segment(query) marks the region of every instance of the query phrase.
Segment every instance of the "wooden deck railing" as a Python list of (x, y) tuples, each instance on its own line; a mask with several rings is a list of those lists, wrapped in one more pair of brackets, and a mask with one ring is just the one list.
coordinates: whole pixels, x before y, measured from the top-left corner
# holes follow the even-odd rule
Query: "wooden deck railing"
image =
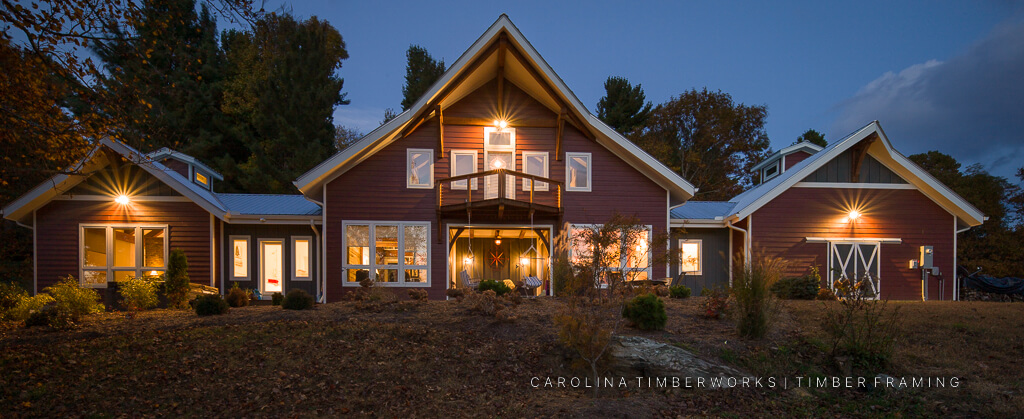
[[(561, 198), (563, 182), (543, 177), (505, 169), (497, 169), (489, 171), (451, 177), (440, 180), (435, 187), (438, 208), (443, 209), (447, 205), (457, 205), (464, 204), (470, 207), (474, 204), (489, 200), (509, 201), (529, 204), (530, 206), (539, 205), (561, 209)], [(529, 180), (528, 196), (523, 199), (509, 197), (509, 187), (515, 189), (520, 180)], [(487, 184), (487, 176), (497, 176), (496, 194), (489, 198), (484, 195), (488, 192)], [(547, 191), (536, 191), (538, 181), (548, 185)], [(454, 182), (465, 181), (465, 189), (459, 188), (453, 188)], [(554, 203), (549, 199), (552, 193), (554, 197)], [(541, 201), (540, 197), (549, 198)]]

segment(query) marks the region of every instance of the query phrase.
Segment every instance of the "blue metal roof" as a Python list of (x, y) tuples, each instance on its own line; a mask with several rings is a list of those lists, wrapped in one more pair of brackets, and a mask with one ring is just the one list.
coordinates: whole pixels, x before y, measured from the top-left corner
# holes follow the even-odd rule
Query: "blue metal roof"
[(308, 200), (302, 195), (253, 194), (239, 194), (220, 193), (215, 194), (231, 213), (245, 215), (295, 215), (304, 216), (321, 214), (321, 208), (315, 203)]
[(736, 204), (732, 202), (704, 201), (689, 201), (684, 204), (671, 210), (671, 218), (688, 220), (691, 219), (700, 219), (713, 220), (717, 217), (723, 217), (729, 214)]

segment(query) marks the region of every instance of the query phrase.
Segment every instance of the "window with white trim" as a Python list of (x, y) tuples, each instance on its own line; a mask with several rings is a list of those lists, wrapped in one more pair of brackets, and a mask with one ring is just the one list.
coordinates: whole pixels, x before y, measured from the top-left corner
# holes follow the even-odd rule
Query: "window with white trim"
[(296, 281), (308, 281), (312, 280), (311, 271), (312, 259), (312, 238), (309, 236), (295, 236), (291, 238), (292, 246), (292, 279)]
[[(450, 150), (451, 158), (450, 177), (472, 174), (477, 172), (477, 158), (478, 154), (477, 150)], [(456, 190), (466, 190), (469, 184), (473, 190), (477, 190), (477, 179), (472, 179), (469, 181), (463, 180), (452, 182), (451, 189)]]
[(775, 162), (764, 168), (763, 174), (762, 179), (763, 177), (763, 182), (771, 179), (775, 177), (780, 174), (781, 160), (776, 160)]
[[(507, 128), (484, 127), (484, 171), (503, 169), (516, 171), (516, 128)], [(491, 175), (484, 178), (484, 199), (498, 198), (499, 179), (497, 175)], [(506, 175), (505, 184), (505, 198), (515, 199), (515, 177), (511, 175)]]
[(203, 174), (198, 171), (194, 171), (194, 182), (203, 187), (209, 190), (211, 185), (210, 185), (208, 176)]
[(238, 281), (246, 281), (250, 279), (249, 264), (250, 240), (250, 236), (233, 235), (228, 238), (232, 244), (231, 254), (232, 260), (232, 269), (231, 280)]
[(82, 224), (80, 228), (80, 246), (81, 252), (80, 275), (80, 283), (86, 287), (105, 288), (110, 281), (121, 282), (131, 278), (158, 277), (166, 271), (168, 236), (166, 226), (120, 225), (90, 225)]
[[(548, 152), (537, 152), (523, 151), (522, 157), (523, 172), (529, 174), (546, 178), (549, 178)], [(533, 191), (548, 191), (548, 183), (538, 181)], [(523, 183), (522, 187), (524, 192), (529, 192), (531, 187), (532, 180), (528, 179), (523, 179)]]
[(591, 153), (566, 152), (566, 191), (579, 191), (590, 192), (592, 189), (592, 176)]
[(434, 162), (432, 149), (407, 149), (407, 188), (415, 188), (428, 189), (433, 188), (433, 172)]
[[(651, 252), (650, 245), (652, 238), (652, 226), (648, 225), (641, 230), (635, 230), (630, 234), (623, 234), (621, 230), (617, 235), (619, 243), (606, 248), (603, 255), (598, 258), (601, 269), (605, 275), (614, 274), (621, 275), (626, 280), (646, 280), (651, 278), (652, 273)], [(591, 239), (601, 229), (603, 225), (582, 225), (572, 224), (570, 228), (569, 260), (573, 263), (587, 263), (587, 259), (593, 258), (594, 244)], [(603, 286), (607, 285), (607, 280), (602, 278), (599, 285)]]
[(688, 275), (702, 275), (702, 240), (698, 239), (680, 239), (679, 244), (680, 258), (679, 271)]
[(358, 282), (364, 279), (371, 279), (384, 286), (429, 286), (430, 258), (430, 222), (344, 222), (343, 254), (343, 267), (346, 271), (344, 284), (348, 286), (358, 286)]

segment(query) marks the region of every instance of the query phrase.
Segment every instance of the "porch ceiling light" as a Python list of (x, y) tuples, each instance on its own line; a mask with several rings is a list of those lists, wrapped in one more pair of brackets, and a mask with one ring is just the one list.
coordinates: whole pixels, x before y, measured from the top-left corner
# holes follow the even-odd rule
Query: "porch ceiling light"
[(494, 240), (495, 245), (501, 245), (502, 240), (501, 239), (500, 232), (496, 234), (495, 242)]
[(128, 196), (124, 194), (121, 194), (116, 197), (114, 201), (118, 204), (121, 205), (126, 205), (130, 204), (131, 200)]

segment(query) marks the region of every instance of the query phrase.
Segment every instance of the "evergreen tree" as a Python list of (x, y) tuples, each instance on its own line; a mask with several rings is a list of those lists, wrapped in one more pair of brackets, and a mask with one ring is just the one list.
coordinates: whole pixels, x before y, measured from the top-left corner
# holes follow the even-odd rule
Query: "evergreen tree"
[(406, 52), (407, 62), (405, 84), (403, 87), (403, 99), (401, 103), (402, 111), (406, 110), (422, 96), (443, 74), (445, 70), (445, 65), (443, 60), (436, 60), (430, 56), (426, 49), (418, 45), (411, 45)]
[[(341, 34), (327, 22), (314, 17), (300, 22), (290, 15), (269, 14), (257, 22), (252, 32), (228, 31), (222, 37), (227, 60), (227, 81), (223, 110), (237, 121), (241, 137), (246, 143), (249, 155), (237, 168), (237, 173), (230, 173), (240, 189), (250, 192), (271, 193), (290, 193), (296, 191), (291, 181), (335, 152), (335, 131), (333, 116), (335, 106), (349, 103), (341, 91), (344, 80), (336, 74), (348, 55)], [(228, 166), (223, 159), (217, 163), (221, 167)]]
[(797, 144), (801, 142), (808, 142), (819, 146), (823, 148), (827, 147), (828, 143), (825, 139), (823, 134), (813, 129), (810, 129), (798, 137), (794, 144)]
[(628, 135), (645, 125), (652, 109), (652, 104), (646, 101), (645, 94), (640, 84), (633, 87), (625, 77), (609, 77), (604, 84), (606, 95), (600, 99), (597, 105), (598, 118), (622, 134)]
[(657, 106), (652, 112), (646, 125), (635, 137), (636, 144), (699, 188), (698, 200), (728, 200), (752, 185), (753, 177), (750, 168), (768, 156), (769, 140), (764, 127), (767, 111), (766, 106), (752, 106), (734, 103), (730, 95), (721, 91), (711, 92), (705, 88), (700, 91), (693, 89)]

